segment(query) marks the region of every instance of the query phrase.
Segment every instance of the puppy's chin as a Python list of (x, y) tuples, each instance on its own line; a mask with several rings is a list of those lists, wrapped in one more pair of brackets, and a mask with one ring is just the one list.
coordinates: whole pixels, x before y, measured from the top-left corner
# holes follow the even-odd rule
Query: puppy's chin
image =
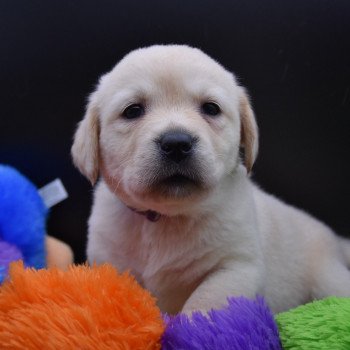
[(192, 177), (180, 174), (175, 174), (159, 179), (157, 179), (147, 186), (148, 188), (147, 192), (151, 195), (158, 198), (159, 200), (163, 199), (176, 200), (183, 200), (193, 198), (203, 194), (203, 192), (207, 191), (208, 189), (200, 178)]

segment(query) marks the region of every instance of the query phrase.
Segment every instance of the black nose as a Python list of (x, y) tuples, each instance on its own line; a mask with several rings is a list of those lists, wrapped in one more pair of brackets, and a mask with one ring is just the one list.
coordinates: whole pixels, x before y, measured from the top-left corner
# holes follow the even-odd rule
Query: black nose
[(183, 160), (189, 156), (192, 152), (193, 146), (195, 139), (189, 134), (185, 132), (181, 131), (169, 131), (162, 135), (159, 140), (159, 143), (162, 154), (171, 160), (177, 163), (181, 162)]

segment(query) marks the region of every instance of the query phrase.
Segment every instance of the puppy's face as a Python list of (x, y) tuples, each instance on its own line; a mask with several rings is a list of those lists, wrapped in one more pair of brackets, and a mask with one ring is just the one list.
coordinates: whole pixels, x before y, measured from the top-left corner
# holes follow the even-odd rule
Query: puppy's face
[(155, 46), (134, 51), (128, 55), (109, 73), (102, 77), (97, 89), (91, 96), (86, 115), (77, 130), (72, 150), (74, 162), (82, 172), (94, 183), (100, 171), (112, 191), (118, 195), (128, 205), (143, 209), (153, 209), (161, 212), (175, 210), (187, 203), (191, 203), (209, 193), (222, 179), (233, 171), (239, 162), (239, 145), (245, 146), (245, 162), (250, 171), (257, 149), (257, 132), (253, 114), (242, 88), (237, 85), (234, 77), (201, 51), (185, 46)]

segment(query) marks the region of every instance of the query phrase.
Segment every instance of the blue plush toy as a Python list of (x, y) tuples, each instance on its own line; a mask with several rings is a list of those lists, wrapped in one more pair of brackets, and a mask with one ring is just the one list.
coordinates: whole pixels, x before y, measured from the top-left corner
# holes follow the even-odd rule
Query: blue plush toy
[(45, 250), (45, 226), (48, 210), (38, 192), (37, 188), (26, 178), (13, 168), (9, 166), (0, 165), (0, 284), (6, 276), (9, 263), (16, 260), (23, 259), (26, 266), (37, 268), (44, 268), (46, 257)]

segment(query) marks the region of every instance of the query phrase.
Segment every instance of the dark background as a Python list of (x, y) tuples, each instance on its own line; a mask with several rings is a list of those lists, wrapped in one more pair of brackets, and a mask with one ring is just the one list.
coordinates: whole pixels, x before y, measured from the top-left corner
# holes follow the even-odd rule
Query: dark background
[(350, 114), (350, 2), (346, 0), (286, 0), (282, 1), (262, 0), (194, 0), (190, 1), (178, 0), (77, 1), (1, 0), (0, 5), (0, 91), (1, 101), (0, 124), (0, 163), (11, 164), (21, 171), (39, 187), (58, 177), (62, 179), (70, 195), (69, 199), (53, 208), (48, 223), (49, 233), (66, 241), (74, 248), (77, 262), (83, 261), (86, 236), (86, 222), (90, 209), (92, 189), (89, 184), (71, 165), (70, 148), (75, 126), (84, 113), (85, 101), (101, 74), (106, 72), (131, 49), (156, 43), (185, 43), (202, 49), (238, 75), (251, 94), (260, 129), (260, 154), (254, 169), (254, 177), (262, 187), (289, 202), (305, 209), (331, 226), (340, 234), (350, 235), (348, 217), (349, 185), (349, 132), (348, 121)]

